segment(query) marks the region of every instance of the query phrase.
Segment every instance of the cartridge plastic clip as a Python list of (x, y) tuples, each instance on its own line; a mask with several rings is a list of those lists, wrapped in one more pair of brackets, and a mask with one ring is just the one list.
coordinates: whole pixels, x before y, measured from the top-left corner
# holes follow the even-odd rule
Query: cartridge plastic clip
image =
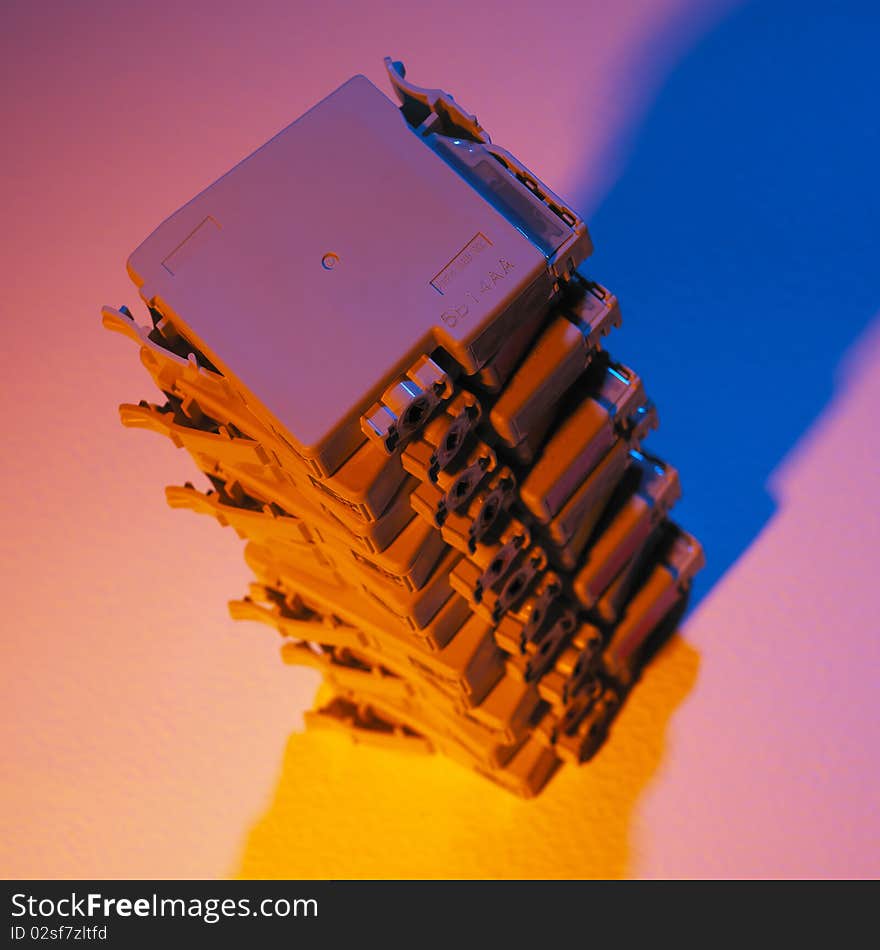
[(411, 437), (420, 430), (438, 406), (452, 394), (452, 384), (446, 373), (431, 359), (423, 356), (405, 375), (386, 389), (380, 398), (360, 420), (361, 429), (367, 437), (381, 444), (388, 454), (392, 454)]
[(592, 709), (605, 690), (605, 686), (600, 678), (594, 672), (582, 678), (579, 688), (576, 693), (572, 693), (567, 704), (558, 721), (554, 734), (554, 741), (558, 742), (562, 735), (573, 735), (584, 718)]
[(561, 756), (577, 763), (584, 762), (593, 756), (604, 740), (610, 723), (620, 706), (620, 699), (612, 689), (605, 689), (596, 700), (590, 694), (584, 707), (576, 716), (576, 728), (572, 728), (567, 722), (566, 728), (557, 734), (556, 747)]
[(479, 405), (476, 401), (465, 406), (452, 422), (431, 456), (429, 476), (432, 481), (436, 481), (439, 472), (447, 469), (459, 454), (469, 435), (475, 428), (481, 416), (481, 410)]
[(526, 645), (540, 640), (543, 636), (545, 631), (559, 612), (562, 585), (556, 575), (550, 575), (536, 598), (522, 631), (520, 647), (521, 651), (525, 651)]
[(493, 588), (501, 582), (514, 563), (523, 545), (527, 542), (524, 535), (515, 535), (503, 545), (480, 576), (475, 585), (474, 594), (476, 601), (480, 603), (484, 592)]
[(546, 556), (541, 548), (533, 548), (525, 558), (520, 566), (511, 576), (502, 589), (492, 609), (492, 616), (496, 623), (508, 609), (513, 608), (525, 597), (539, 573), (546, 565)]
[(385, 56), (384, 61), (390, 82), (401, 104), (401, 111), (409, 124), (424, 131), (435, 131), (481, 143), (487, 143), (491, 140), (475, 116), (462, 109), (449, 94), (439, 89), (429, 89), (417, 86), (405, 79), (406, 71), (404, 64)]
[(585, 625), (583, 630), (588, 631), (585, 637), (585, 642), (575, 661), (570, 674), (563, 684), (562, 702), (566, 704), (585, 688), (589, 691), (589, 684), (597, 681), (595, 675), (603, 643), (602, 636), (595, 627)]
[(568, 639), (575, 630), (577, 623), (573, 611), (565, 609), (544, 636), (540, 640), (536, 650), (528, 661), (525, 672), (525, 682), (531, 682), (541, 677), (550, 666)]
[(488, 486), (488, 490), (476, 516), (470, 526), (468, 532), (468, 548), (471, 553), (475, 552), (478, 542), (485, 537), (496, 523), (501, 513), (507, 509), (515, 496), (516, 488), (516, 480), (512, 472), (505, 468), (496, 473), (492, 481)]
[(457, 513), (463, 510), (467, 505), (487, 471), (491, 469), (494, 462), (494, 457), (483, 455), (465, 468), (456, 476), (448, 490), (439, 503), (437, 515), (438, 523), (442, 524), (446, 517), (447, 512)]

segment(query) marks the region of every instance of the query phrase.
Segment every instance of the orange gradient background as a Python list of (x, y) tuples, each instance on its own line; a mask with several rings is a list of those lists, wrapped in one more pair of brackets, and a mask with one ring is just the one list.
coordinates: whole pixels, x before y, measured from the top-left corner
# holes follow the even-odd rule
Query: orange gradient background
[[(868, 319), (826, 369), (833, 397), (779, 455), (767, 485), (775, 510), (735, 559), (716, 572), (680, 631), (645, 675), (594, 764), (561, 772), (539, 800), (523, 803), (439, 758), (408, 758), (300, 730), (319, 681), (311, 671), (283, 667), (271, 631), (228, 619), (225, 601), (244, 592), (248, 579), (238, 538), (210, 521), (167, 509), (162, 488), (193, 477), (192, 462), (168, 443), (119, 425), (116, 404), (155, 396), (130, 344), (100, 329), (99, 306), (136, 301), (124, 267), (126, 256), (163, 218), (351, 75), (362, 72), (383, 89), (382, 56), (403, 57), (415, 82), (449, 89), (504, 145), (590, 215), (623, 172), (640, 126), (678, 60), (740, 8), (736, 1), (639, 0), (526, 3), (168, 3), (5, 3), (1, 14), (2, 128), (3, 405), (2, 686), (2, 876), (7, 877), (295, 877), (874, 876), (880, 873), (878, 794), (878, 473), (876, 408), (880, 401), (880, 323)], [(663, 419), (685, 420), (688, 397), (683, 388)], [(687, 526), (701, 535), (697, 509)]]

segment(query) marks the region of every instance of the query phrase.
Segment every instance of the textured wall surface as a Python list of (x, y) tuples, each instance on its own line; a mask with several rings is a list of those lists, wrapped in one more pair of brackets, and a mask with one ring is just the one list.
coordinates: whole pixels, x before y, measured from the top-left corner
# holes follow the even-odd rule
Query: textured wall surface
[[(0, 871), (5, 877), (446, 876), (878, 875), (880, 818), (877, 809), (880, 452), (874, 435), (880, 388), (880, 285), (876, 275), (878, 14), (873, 4), (665, 1), (446, 4), (430, 13), (411, 3), (6, 3), (0, 13), (2, 252), (3, 479)], [(536, 803), (519, 802), (445, 761), (353, 747), (333, 735), (301, 734), (301, 717), (318, 684), (311, 672), (282, 667), (269, 631), (227, 619), (225, 601), (244, 592), (248, 575), (234, 534), (164, 506), (163, 487), (192, 477), (190, 460), (156, 437), (119, 426), (116, 404), (153, 395), (129, 345), (100, 329), (99, 306), (135, 301), (124, 258), (165, 216), (349, 76), (361, 71), (384, 89), (381, 57), (403, 57), (415, 82), (446, 87), (508, 148), (587, 213), (597, 248), (593, 272), (621, 298), (625, 325), (611, 350), (639, 371), (662, 412), (655, 448), (681, 470), (685, 496), (679, 518), (705, 543), (709, 564), (685, 626), (645, 675), (594, 764), (562, 772)]]

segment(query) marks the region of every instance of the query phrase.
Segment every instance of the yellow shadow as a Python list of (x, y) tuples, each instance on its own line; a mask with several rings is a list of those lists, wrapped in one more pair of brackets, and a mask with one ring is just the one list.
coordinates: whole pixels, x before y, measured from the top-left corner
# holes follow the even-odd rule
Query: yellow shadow
[(268, 810), (249, 832), (237, 877), (266, 879), (285, 878), (619, 878), (629, 873), (631, 820), (637, 800), (661, 761), (668, 719), (695, 683), (700, 655), (676, 634), (654, 659), (628, 698), (600, 754), (582, 767), (562, 766), (538, 798), (524, 802), (441, 756), (416, 756), (352, 744), (344, 735), (322, 732), (294, 733), (287, 744), (280, 783)]

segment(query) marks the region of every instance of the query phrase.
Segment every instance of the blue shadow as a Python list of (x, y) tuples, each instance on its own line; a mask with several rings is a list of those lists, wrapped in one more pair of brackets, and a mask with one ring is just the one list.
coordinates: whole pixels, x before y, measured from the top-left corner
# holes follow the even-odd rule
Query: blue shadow
[(775, 508), (766, 488), (769, 475), (830, 400), (837, 362), (880, 308), (880, 4), (844, 1), (834, 4), (758, 1), (733, 12), (675, 67), (634, 139), (624, 172), (589, 222), (597, 250), (589, 270), (619, 296), (625, 323), (608, 342), (613, 355), (639, 372), (660, 410), (661, 425), (645, 446), (680, 469), (684, 494), (674, 516), (704, 543), (708, 562), (694, 593), (699, 599), (750, 545)]

